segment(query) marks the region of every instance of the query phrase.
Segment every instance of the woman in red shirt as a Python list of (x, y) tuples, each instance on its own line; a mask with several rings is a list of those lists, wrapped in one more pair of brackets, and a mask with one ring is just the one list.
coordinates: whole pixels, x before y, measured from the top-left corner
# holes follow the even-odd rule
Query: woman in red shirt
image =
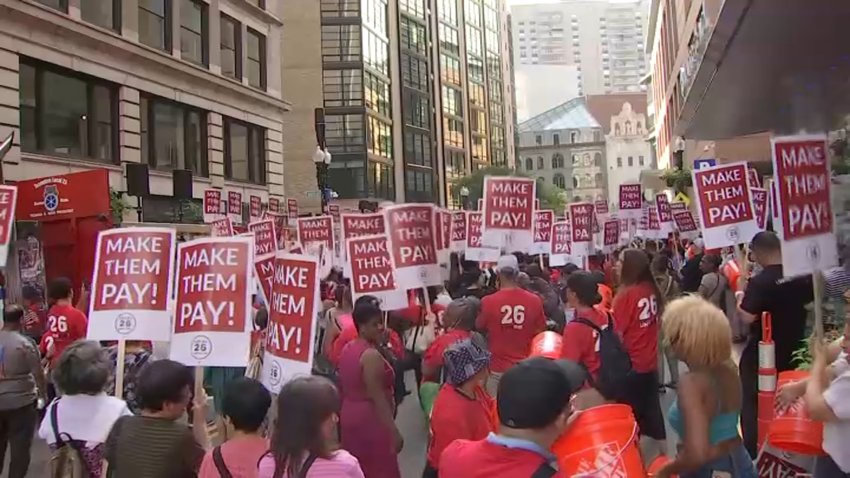
[(664, 420), (659, 401), (659, 381), (657, 375), (659, 319), (663, 311), (664, 299), (656, 284), (651, 271), (649, 254), (638, 249), (626, 249), (621, 253), (619, 262), (615, 266), (620, 279), (620, 286), (613, 302), (613, 314), (616, 330), (620, 333), (625, 348), (629, 354), (635, 376), (628, 389), (630, 393), (627, 401), (632, 407), (642, 435), (663, 442), (666, 438)]
[(578, 271), (571, 274), (567, 280), (566, 299), (568, 306), (575, 309), (575, 318), (564, 327), (561, 358), (570, 360), (583, 365), (594, 380), (597, 376), (600, 366), (598, 333), (577, 318), (587, 320), (603, 329), (608, 327), (608, 315), (601, 311), (596, 306), (602, 299), (598, 291), (598, 283), (590, 272)]
[(447, 446), (456, 440), (482, 440), (497, 429), (497, 422), (495, 411), (495, 402), (484, 389), (483, 385), (486, 380), (490, 363), (490, 353), (470, 339), (463, 339), (447, 348), (444, 354), (446, 374), (446, 381), (436, 398), (431, 416), (431, 433), (427, 454), (427, 460), (423, 478), (438, 478), (439, 458)]

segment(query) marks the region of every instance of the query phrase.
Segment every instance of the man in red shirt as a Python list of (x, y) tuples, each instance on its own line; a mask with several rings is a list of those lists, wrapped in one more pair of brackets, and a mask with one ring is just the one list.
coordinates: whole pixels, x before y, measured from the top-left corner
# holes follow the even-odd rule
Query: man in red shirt
[(499, 432), (479, 441), (457, 440), (444, 449), (439, 462), (439, 478), (510, 478), (540, 476), (561, 478), (567, 476), (555, 470), (556, 459), (549, 450), (571, 422), (572, 411), (570, 404), (571, 396), (584, 384), (585, 378), (580, 367), (573, 363), (569, 368), (545, 357), (533, 357), (520, 362), (504, 373), (499, 385), (497, 408), (500, 423)]
[(62, 277), (54, 280), (48, 285), (48, 295), (53, 304), (48, 311), (46, 329), (39, 347), (43, 357), (47, 358), (50, 362), (50, 369), (56, 363), (64, 350), (72, 343), (86, 337), (87, 331), (87, 317), (72, 305), (73, 297), (73, 289), (71, 281), (67, 278)]
[(476, 328), (487, 335), (489, 349), (492, 354), (491, 374), (487, 382), (487, 390), (495, 398), (499, 381), (503, 373), (515, 364), (528, 356), (533, 337), (546, 329), (546, 321), (542, 300), (538, 295), (520, 288), (517, 282), (519, 272), (518, 261), (514, 255), (504, 255), (498, 260), (496, 268), (499, 282), (499, 291), (485, 297), (481, 301), (481, 312), (476, 322)]

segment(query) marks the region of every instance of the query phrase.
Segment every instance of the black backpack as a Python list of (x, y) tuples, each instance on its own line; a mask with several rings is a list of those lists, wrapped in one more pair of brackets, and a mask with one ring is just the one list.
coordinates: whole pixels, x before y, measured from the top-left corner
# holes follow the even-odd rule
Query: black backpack
[(622, 401), (627, 398), (631, 380), (635, 373), (633, 369), (631, 359), (614, 327), (613, 320), (609, 312), (607, 328), (603, 329), (587, 319), (575, 317), (574, 321), (585, 325), (596, 331), (599, 337), (599, 348), (600, 368), (596, 380), (589, 374), (591, 385), (599, 391), (603, 397), (609, 400)]

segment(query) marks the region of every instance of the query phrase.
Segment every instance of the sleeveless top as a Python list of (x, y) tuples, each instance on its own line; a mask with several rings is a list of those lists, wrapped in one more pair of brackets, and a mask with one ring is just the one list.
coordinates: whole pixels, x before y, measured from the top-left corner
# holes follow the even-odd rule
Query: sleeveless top
[[(720, 413), (722, 402), (718, 398), (717, 410), (717, 414), (711, 418), (709, 425), (709, 436), (711, 445), (715, 445), (724, 441), (739, 437), (738, 425), (740, 416), (740, 411)], [(680, 437), (685, 437), (685, 428), (684, 419), (678, 406), (678, 398), (673, 401), (668, 411), (668, 420), (670, 424)], [(711, 379), (715, 384), (715, 389), (720, 389), (717, 385), (716, 380), (712, 375)]]

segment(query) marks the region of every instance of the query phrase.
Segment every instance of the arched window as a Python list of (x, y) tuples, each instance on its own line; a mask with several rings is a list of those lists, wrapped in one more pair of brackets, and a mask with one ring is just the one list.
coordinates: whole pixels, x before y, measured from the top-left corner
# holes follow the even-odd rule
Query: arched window
[(592, 202), (592, 200), (593, 200), (591, 195), (587, 195), (586, 197), (585, 195), (585, 201), (588, 202)]
[(577, 131), (570, 131), (570, 143), (574, 144), (579, 142), (579, 132)]
[(533, 170), (533, 159), (529, 157), (525, 159), (525, 169), (528, 170)]
[(632, 128), (632, 124), (630, 120), (627, 120), (625, 123), (625, 134), (628, 135), (632, 135), (633, 133)]
[(553, 184), (558, 187), (564, 189), (566, 186), (565, 179), (563, 175), (559, 173), (553, 176)]
[(575, 189), (579, 188), (579, 181), (577, 176), (573, 176), (572, 181), (573, 179), (573, 188)]
[(579, 164), (579, 157), (577, 154), (573, 154), (572, 157), (572, 162), (573, 166), (578, 166)]
[(558, 167), (557, 162), (557, 154), (554, 154), (551, 159), (551, 167), (554, 169)]
[(619, 136), (621, 132), (620, 124), (619, 123), (615, 123), (615, 125), (614, 132), (615, 136)]
[(552, 157), (552, 167), (555, 168), (564, 168), (565, 166), (565, 161), (563, 155), (560, 153), (555, 153)]
[(520, 170), (522, 166), (522, 161), (521, 159), (517, 159), (515, 163), (515, 169)]
[(595, 187), (601, 187), (603, 183), (603, 177), (602, 173), (596, 173), (595, 176)]
[(580, 196), (576, 196), (574, 197), (572, 202), (581, 202), (581, 198)]
[(636, 126), (636, 133), (639, 134), (643, 134), (643, 130), (642, 123), (641, 121), (637, 121)]
[(583, 156), (583, 166), (587, 167), (591, 166), (591, 158), (589, 153), (584, 153)]
[(594, 154), (594, 165), (598, 167), (602, 167), (603, 166), (602, 161), (602, 157), (601, 153), (598, 152)]
[(541, 184), (545, 183), (545, 178), (543, 177), (538, 177), (536, 181)]
[(544, 167), (544, 158), (541, 156), (539, 156), (537, 160), (537, 169), (543, 169)]

